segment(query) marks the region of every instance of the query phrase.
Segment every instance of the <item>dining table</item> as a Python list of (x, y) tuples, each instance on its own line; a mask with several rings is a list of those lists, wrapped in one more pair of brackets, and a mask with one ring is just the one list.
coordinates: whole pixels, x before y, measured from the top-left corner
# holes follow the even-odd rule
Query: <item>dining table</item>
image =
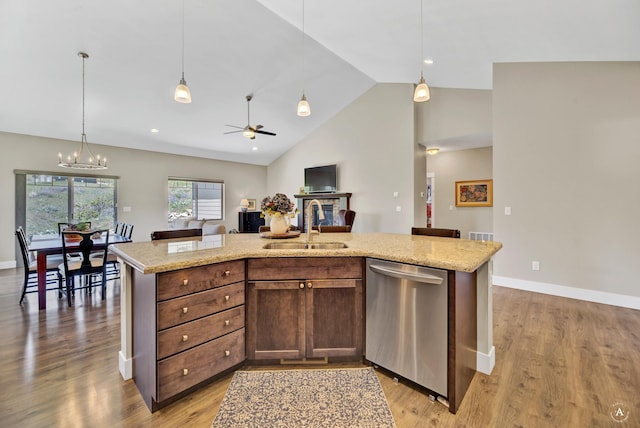
[[(47, 258), (49, 255), (62, 254), (63, 250), (62, 245), (62, 236), (58, 234), (51, 234), (49, 235), (34, 235), (31, 240), (28, 250), (36, 253), (38, 284), (38, 300), (39, 310), (46, 310), (46, 294)], [(110, 232), (108, 242), (105, 241), (104, 235), (97, 236), (92, 238), (94, 245), (93, 249), (98, 250), (102, 249), (112, 244), (131, 242), (131, 239), (121, 235)], [(67, 242), (67, 249), (79, 248), (79, 242)]]

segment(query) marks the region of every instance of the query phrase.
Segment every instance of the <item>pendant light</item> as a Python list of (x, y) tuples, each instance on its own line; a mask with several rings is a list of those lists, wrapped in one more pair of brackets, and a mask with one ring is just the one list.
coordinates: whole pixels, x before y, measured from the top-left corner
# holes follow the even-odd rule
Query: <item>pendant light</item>
[[(66, 161), (63, 158), (62, 153), (58, 153), (58, 166), (63, 168), (80, 169), (102, 170), (107, 169), (107, 159), (100, 156), (101, 155), (94, 156), (90, 149), (89, 145), (86, 138), (85, 127), (85, 68), (84, 61), (90, 56), (82, 51), (77, 54), (82, 58), (82, 133), (80, 147), (79, 151), (75, 152), (71, 155), (67, 156)], [(84, 160), (83, 154), (88, 155), (88, 159)]]
[(302, 96), (297, 106), (297, 115), (304, 117), (309, 116), (311, 113), (310, 106), (306, 98), (304, 91), (305, 64), (305, 30), (304, 7), (304, 0), (302, 2), (302, 30), (303, 34), (302, 47), (302, 71), (303, 89)]
[(423, 0), (421, 0), (420, 17), (420, 26), (421, 30), (420, 47), (421, 69), (421, 75), (420, 80), (414, 91), (414, 102), (424, 102), (430, 100), (430, 92), (429, 88), (425, 82), (423, 75), (424, 61), (423, 63), (422, 57), (424, 53), (423, 46), (423, 42), (424, 38), (423, 33)]
[(182, 5), (182, 76), (179, 83), (176, 88), (174, 97), (175, 101), (182, 103), (192, 103), (191, 94), (184, 77), (184, 41), (185, 37), (184, 36), (185, 31), (184, 28), (185, 27), (184, 22), (184, 0), (183, 0)]

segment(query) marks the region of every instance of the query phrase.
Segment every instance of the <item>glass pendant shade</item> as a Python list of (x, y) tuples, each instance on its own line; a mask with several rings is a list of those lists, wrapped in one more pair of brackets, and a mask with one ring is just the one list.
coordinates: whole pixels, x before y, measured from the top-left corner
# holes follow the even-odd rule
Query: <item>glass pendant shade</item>
[(304, 94), (304, 92), (297, 106), (297, 115), (303, 117), (311, 115), (310, 106)]
[(424, 78), (421, 74), (421, 78), (419, 83), (416, 87), (414, 93), (414, 102), (424, 102), (430, 100), (430, 92), (429, 88), (425, 82)]
[(192, 100), (190, 90), (185, 81), (184, 76), (183, 76), (179, 84), (176, 88), (175, 93), (175, 101), (182, 103), (191, 103)]

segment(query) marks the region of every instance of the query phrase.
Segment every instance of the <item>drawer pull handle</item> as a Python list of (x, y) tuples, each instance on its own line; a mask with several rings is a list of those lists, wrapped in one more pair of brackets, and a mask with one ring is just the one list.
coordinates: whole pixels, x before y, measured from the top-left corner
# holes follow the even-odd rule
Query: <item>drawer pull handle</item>
[(182, 310), (183, 314), (186, 314), (188, 311), (188, 307), (183, 307)]
[(226, 357), (230, 356), (230, 352), (229, 350), (225, 350), (225, 357)]
[(225, 326), (229, 326), (230, 324), (230, 320), (225, 320), (224, 322)]
[(183, 282), (183, 286), (187, 286), (189, 281), (188, 279), (184, 279)]
[(304, 283), (300, 283), (299, 286), (299, 288), (303, 289), (304, 287), (305, 289), (305, 284)]
[(224, 272), (225, 277), (226, 276), (230, 276), (231, 272), (228, 270)]
[(185, 369), (187, 368), (183, 369), (183, 376), (187, 376), (189, 372), (189, 369)]
[(182, 341), (185, 342), (188, 340), (188, 335), (183, 335), (182, 337)]
[(312, 282), (308, 282), (308, 288), (312, 288), (313, 286)]
[(225, 295), (224, 297), (225, 301), (229, 301), (230, 297), (229, 295)]

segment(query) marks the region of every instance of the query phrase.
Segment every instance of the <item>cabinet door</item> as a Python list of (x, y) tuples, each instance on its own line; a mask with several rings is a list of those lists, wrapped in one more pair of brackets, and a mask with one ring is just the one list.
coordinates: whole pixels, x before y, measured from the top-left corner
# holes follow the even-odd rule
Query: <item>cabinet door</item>
[(248, 283), (247, 310), (247, 358), (251, 360), (280, 359), (299, 359), (305, 357), (305, 343), (304, 339), (305, 327), (304, 309), (305, 303), (305, 283), (301, 281), (257, 281)]
[(306, 353), (308, 358), (329, 357), (353, 357), (357, 359), (362, 358), (362, 281), (353, 279), (336, 279), (332, 280), (306, 280), (305, 320), (306, 324)]

